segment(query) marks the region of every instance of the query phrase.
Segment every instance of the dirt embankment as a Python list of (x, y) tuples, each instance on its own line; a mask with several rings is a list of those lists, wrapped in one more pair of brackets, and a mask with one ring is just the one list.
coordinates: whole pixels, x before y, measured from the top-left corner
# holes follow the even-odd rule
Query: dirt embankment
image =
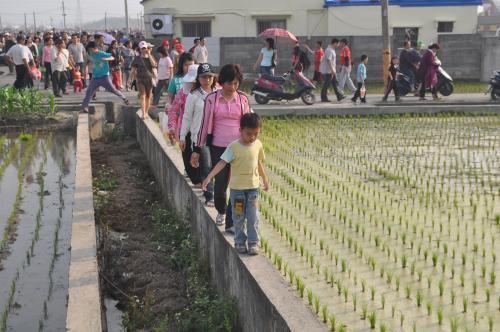
[[(99, 250), (101, 276), (106, 280), (103, 284), (106, 294), (119, 300), (120, 309), (128, 313), (132, 310), (142, 310), (144, 305), (150, 306), (150, 313), (164, 317), (165, 313), (176, 312), (186, 306), (187, 302), (185, 281), (182, 273), (171, 269), (153, 236), (154, 230), (152, 219), (152, 210), (160, 197), (148, 164), (135, 141), (128, 139), (114, 143), (94, 142), (91, 146), (93, 177), (97, 177), (104, 172), (110, 172), (109, 177), (116, 179), (116, 188), (107, 194), (96, 195), (100, 201), (96, 210), (96, 220), (100, 229), (101, 238)], [(132, 305), (135, 296), (140, 305)]]

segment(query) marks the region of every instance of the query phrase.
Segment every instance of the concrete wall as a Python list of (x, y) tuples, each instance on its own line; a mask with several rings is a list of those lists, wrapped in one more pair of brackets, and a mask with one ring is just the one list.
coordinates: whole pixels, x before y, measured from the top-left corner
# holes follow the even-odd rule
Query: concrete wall
[(72, 332), (97, 332), (102, 331), (102, 319), (96, 245), (96, 233), (94, 216), (92, 182), (89, 135), (89, 115), (80, 113), (78, 122), (77, 135), (76, 171), (71, 240), (71, 255), (69, 275), (69, 289), (66, 330)]
[[(210, 213), (204, 206), (200, 198), (201, 192), (193, 190), (190, 184), (183, 175), (184, 168), (180, 153), (173, 147), (167, 144), (158, 127), (152, 120), (142, 121), (136, 114), (136, 135), (143, 151), (149, 161), (154, 174), (162, 189), (164, 200), (181, 214), (187, 213), (190, 221), (193, 234), (197, 241), (202, 258), (209, 262), (212, 280), (219, 291), (236, 297), (240, 313), (240, 319), (243, 331), (253, 332), (258, 331), (326, 331), (327, 329), (302, 302), (294, 293), (286, 282), (263, 255), (252, 257), (245, 255), (238, 255), (233, 246), (232, 236), (225, 234), (214, 223), (215, 212), (212, 208)], [(124, 117), (128, 121), (129, 115)]]
[[(163, 0), (143, 0), (145, 19), (146, 36), (151, 38), (149, 14), (168, 14), (173, 15), (173, 23), (174, 35), (182, 37), (182, 20), (203, 20), (212, 22), (212, 37), (254, 37), (257, 33), (257, 20), (271, 18), (286, 19), (286, 28), (298, 35), (309, 36), (334, 35), (367, 36), (377, 36), (381, 34), (380, 6), (339, 6), (324, 8), (324, 0), (296, 0), (280, 1), (258, 0), (249, 1), (245, 0), (234, 0), (230, 2), (225, 0), (197, 1), (171, 0), (167, 2)], [(389, 14), (391, 30), (395, 27), (416, 27), (420, 29), (419, 38), (428, 43), (437, 41), (437, 25), (439, 21), (454, 21), (454, 34), (468, 34), (475, 33), (477, 28), (477, 6), (415, 7), (389, 6)]]
[[(389, 18), (390, 32), (392, 35), (392, 29), (397, 27), (408, 28), (412, 27), (419, 28), (419, 34), (418, 39), (423, 41), (427, 44), (437, 41), (440, 34), (437, 33), (438, 21), (446, 22), (450, 21), (454, 22), (454, 26), (452, 34), (471, 34), (476, 33), (477, 27), (477, 7), (473, 6), (422, 7), (411, 7), (389, 6)], [(330, 7), (328, 10), (328, 33), (338, 35), (361, 36), (379, 36), (382, 34), (381, 27), (381, 12), (380, 5), (375, 6), (360, 6)]]
[(483, 49), (483, 53), (481, 61), (481, 81), (488, 81), (491, 76), (494, 70), (500, 70), (500, 38), (496, 37), (487, 37), (483, 39), (483, 43), (482, 47)]
[(450, 75), (456, 79), (471, 80), (479, 80), (480, 76), (482, 59), (490, 50), (486, 48), (483, 48), (483, 38), (476, 34), (472, 35), (440, 35), (438, 41), (441, 47), (438, 56), (442, 62), (444, 68)]

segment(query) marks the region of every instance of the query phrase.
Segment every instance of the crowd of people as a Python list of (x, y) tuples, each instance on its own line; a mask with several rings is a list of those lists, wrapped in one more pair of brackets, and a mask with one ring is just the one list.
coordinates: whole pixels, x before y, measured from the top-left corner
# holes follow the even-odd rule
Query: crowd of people
[[(295, 69), (299, 64), (301, 69), (307, 72), (310, 66), (314, 64), (312, 81), (322, 85), (321, 92), (321, 102), (330, 102), (328, 95), (328, 89), (333, 88), (337, 102), (346, 98), (344, 92), (346, 88), (354, 94), (351, 99), (355, 104), (359, 98), (362, 103), (366, 103), (366, 87), (368, 55), (364, 54), (360, 56), (355, 76), (357, 85), (351, 79), (351, 73), (354, 66), (354, 62), (347, 38), (339, 40), (334, 37), (325, 50), (322, 41), (317, 41), (315, 49), (311, 49), (309, 45), (297, 42), (292, 51), (292, 65)], [(440, 48), (438, 44), (431, 44), (427, 50), (421, 50), (422, 43), (418, 41), (416, 48), (412, 48), (411, 41), (406, 40), (399, 56), (392, 57), (390, 66), (387, 70), (387, 83), (384, 94), (383, 101), (387, 101), (389, 94), (393, 91), (396, 101), (400, 101), (399, 82), (400, 77), (404, 76), (412, 88), (412, 92), (422, 100), (425, 100), (426, 91), (431, 91), (434, 99), (439, 99), (437, 92), (437, 68), (441, 65), (436, 55)], [(265, 39), (266, 45), (260, 50), (259, 55), (253, 68), (256, 72), (258, 68), (261, 75), (274, 75), (274, 70), (277, 65), (278, 59), (274, 38)], [(337, 72), (337, 49), (341, 49), (338, 62), (341, 71)], [(313, 61), (309, 60), (309, 54), (315, 57)]]

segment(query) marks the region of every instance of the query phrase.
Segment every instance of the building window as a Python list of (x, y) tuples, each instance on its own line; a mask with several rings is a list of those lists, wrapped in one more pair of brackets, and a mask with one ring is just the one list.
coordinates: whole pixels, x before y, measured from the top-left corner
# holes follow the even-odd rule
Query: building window
[(182, 35), (185, 37), (211, 37), (211, 21), (183, 21), (182, 24)]
[(286, 19), (267, 19), (265, 20), (257, 20), (257, 35), (270, 28), (279, 28), (286, 29)]
[(453, 32), (454, 22), (438, 22), (438, 33), (451, 33)]
[(406, 41), (410, 41), (412, 45), (416, 45), (418, 41), (419, 28), (409, 27), (399, 27), (393, 29), (393, 34), (394, 44), (398, 47), (402, 47), (403, 43)]

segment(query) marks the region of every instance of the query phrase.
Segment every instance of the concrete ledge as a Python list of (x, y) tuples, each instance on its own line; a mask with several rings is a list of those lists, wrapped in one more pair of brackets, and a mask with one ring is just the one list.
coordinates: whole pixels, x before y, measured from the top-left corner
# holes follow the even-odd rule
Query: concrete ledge
[(219, 292), (232, 295), (236, 298), (240, 312), (240, 321), (243, 331), (255, 332), (278, 331), (326, 331), (327, 329), (303, 303), (278, 272), (263, 255), (252, 257), (244, 255), (238, 255), (234, 249), (232, 236), (225, 234), (215, 224), (215, 210), (208, 211), (200, 199), (201, 190), (193, 190), (192, 186), (183, 175), (184, 169), (181, 155), (177, 149), (167, 144), (158, 126), (151, 120), (142, 121), (136, 113), (136, 131), (137, 139), (151, 166), (153, 172), (162, 190), (166, 203), (182, 214), (187, 213), (191, 224), (192, 232), (197, 241), (202, 258), (206, 259), (210, 266), (212, 279)]
[(350, 115), (359, 115), (363, 116), (380, 115), (415, 114), (457, 113), (485, 114), (500, 113), (500, 104), (493, 104), (452, 104), (448, 105), (430, 104), (411, 105), (397, 104), (391, 104), (380, 106), (366, 105), (368, 106), (341, 105), (333, 107), (330, 105), (322, 106), (321, 104), (309, 106), (299, 105), (274, 105), (264, 106), (260, 105), (256, 107), (252, 106), (253, 110), (261, 116), (298, 116), (321, 115), (337, 115), (341, 116)]
[(71, 247), (71, 255), (69, 275), (69, 294), (66, 327), (66, 331), (77, 332), (95, 332), (102, 331), (101, 305), (98, 272), (96, 242), (96, 231), (94, 217), (91, 164), (89, 134), (89, 116), (81, 113), (78, 118), (77, 135), (76, 170), (72, 228)]

